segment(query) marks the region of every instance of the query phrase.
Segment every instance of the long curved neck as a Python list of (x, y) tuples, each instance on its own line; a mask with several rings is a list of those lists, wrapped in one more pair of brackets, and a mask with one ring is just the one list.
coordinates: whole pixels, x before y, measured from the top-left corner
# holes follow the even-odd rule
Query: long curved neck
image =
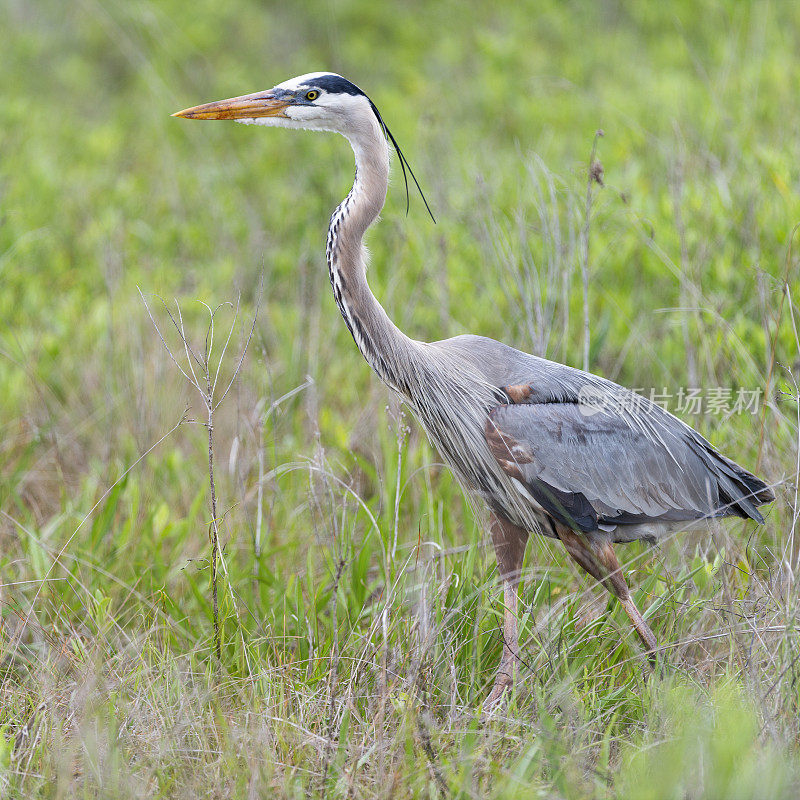
[(363, 242), (364, 233), (376, 219), (384, 205), (389, 179), (389, 155), (388, 146), (377, 120), (373, 119), (344, 132), (354, 151), (356, 166), (353, 188), (331, 216), (327, 240), (326, 255), (334, 297), (344, 320), (363, 356), (383, 381), (399, 391), (408, 394), (409, 379), (418, 354), (417, 344), (395, 326), (369, 288), (366, 277), (367, 254)]

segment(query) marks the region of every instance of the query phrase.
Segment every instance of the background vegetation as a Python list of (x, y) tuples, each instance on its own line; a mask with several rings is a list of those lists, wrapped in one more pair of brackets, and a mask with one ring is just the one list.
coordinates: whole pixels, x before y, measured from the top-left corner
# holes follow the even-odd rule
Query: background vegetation
[[(790, 242), (799, 217), (800, 7), (793, 3), (641, 2), (335, 2), (6, 0), (0, 7), (0, 788), (3, 797), (589, 797), (674, 798), (795, 797), (800, 789), (797, 492), (798, 257)], [(760, 389), (767, 400), (755, 415), (706, 413), (685, 417), (724, 451), (775, 483), (778, 497), (763, 528), (738, 522), (652, 548), (622, 547), (638, 601), (665, 647), (661, 672), (645, 680), (639, 648), (620, 609), (574, 570), (553, 543), (532, 540), (525, 568), (524, 681), (502, 712), (488, 719), (479, 711), (500, 652), (501, 596), (484, 530), (416, 426), (370, 373), (337, 315), (324, 266), (325, 221), (353, 178), (351, 153), (341, 138), (169, 119), (171, 111), (264, 87), (317, 68), (340, 71), (369, 91), (410, 158), (438, 217), (434, 227), (415, 196), (408, 216), (397, 175), (380, 226), (370, 235), (372, 286), (398, 324), (417, 338), (435, 339), (471, 330), (580, 366), (583, 356), (583, 266), (588, 272), (592, 370), (633, 387)], [(137, 289), (177, 357), (180, 343), (159, 297), (175, 312), (178, 300), (188, 340), (202, 351), (210, 307), (242, 297), (239, 316), (219, 374), (218, 399), (233, 375), (257, 310), (257, 322), (238, 378), (214, 414), (222, 660), (212, 654), (207, 437), (203, 401), (171, 362)], [(595, 185), (585, 260), (587, 162), (597, 128), (605, 186)], [(227, 304), (216, 314), (215, 364), (234, 314)]]

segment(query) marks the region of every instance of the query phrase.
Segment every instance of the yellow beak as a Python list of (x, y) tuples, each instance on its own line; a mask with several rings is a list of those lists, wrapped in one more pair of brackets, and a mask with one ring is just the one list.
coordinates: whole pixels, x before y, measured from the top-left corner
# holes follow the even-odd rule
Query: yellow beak
[(270, 90), (213, 102), (185, 109), (170, 115), (176, 117), (205, 120), (212, 119), (242, 119), (266, 117), (287, 117), (283, 110), (291, 105), (291, 101), (277, 99)]

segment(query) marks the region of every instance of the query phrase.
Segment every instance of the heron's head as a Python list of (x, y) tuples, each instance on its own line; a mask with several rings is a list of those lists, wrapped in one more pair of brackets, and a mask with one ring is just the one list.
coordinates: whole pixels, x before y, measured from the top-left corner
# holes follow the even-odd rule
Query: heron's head
[(375, 125), (385, 129), (377, 109), (368, 97), (353, 83), (337, 74), (321, 72), (308, 74), (293, 78), (267, 90), (197, 106), (178, 112), (172, 116), (203, 120), (216, 119), (233, 120), (247, 124), (334, 131), (348, 135), (360, 126)]
[[(203, 120), (233, 120), (246, 124), (302, 129), (331, 131), (340, 133), (347, 137), (356, 151), (360, 143), (378, 135), (389, 140), (397, 153), (404, 176), (408, 203), (407, 169), (420, 192), (419, 185), (395, 138), (387, 127), (376, 106), (360, 88), (340, 75), (327, 72), (317, 72), (295, 77), (267, 90), (192, 107), (178, 112), (172, 116)], [(426, 208), (433, 218), (424, 195), (422, 195)]]

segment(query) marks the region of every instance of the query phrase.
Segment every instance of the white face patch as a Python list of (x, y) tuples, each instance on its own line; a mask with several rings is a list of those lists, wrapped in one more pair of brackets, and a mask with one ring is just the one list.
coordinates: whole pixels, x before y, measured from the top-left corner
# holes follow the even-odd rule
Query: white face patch
[(291, 106), (286, 109), (284, 113), (292, 120), (300, 122), (309, 122), (325, 118), (325, 110), (317, 106), (302, 106)]

